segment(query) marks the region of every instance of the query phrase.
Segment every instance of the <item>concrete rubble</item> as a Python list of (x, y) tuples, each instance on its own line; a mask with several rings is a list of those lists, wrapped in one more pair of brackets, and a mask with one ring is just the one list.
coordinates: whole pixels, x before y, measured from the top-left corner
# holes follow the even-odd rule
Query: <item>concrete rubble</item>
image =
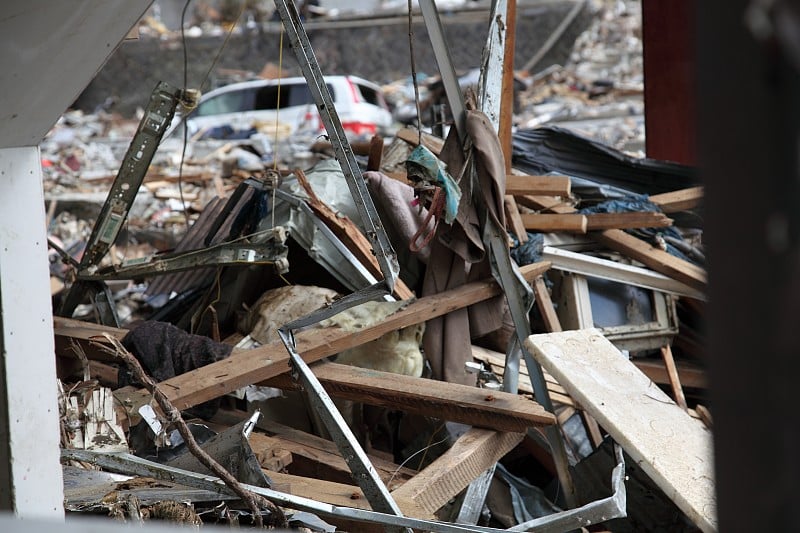
[[(328, 139), (309, 135), (236, 139), (163, 138), (121, 229), (90, 276), (79, 281), (77, 269), (144, 111), (123, 117), (110, 103), (91, 112), (70, 109), (41, 143), (59, 381), (66, 507), (70, 513), (104, 514), (126, 522), (162, 519), (191, 525), (226, 524), (250, 527), (262, 521), (290, 531), (366, 531), (407, 528), (435, 531), (536, 530), (552, 521), (550, 532), (595, 527), (611, 531), (714, 531), (713, 494), (697, 490), (702, 511), (676, 491), (686, 479), (661, 473), (682, 450), (664, 449), (663, 456), (643, 459), (635, 454), (650, 449), (614, 410), (617, 402), (646, 418), (660, 401), (675, 415), (673, 433), (697, 434), (697, 454), (710, 453), (711, 423), (702, 350), (706, 285), (702, 233), (702, 194), (693, 167), (645, 158), (641, 12), (639, 2), (594, 0), (579, 5), (589, 22), (565, 62), (517, 72), (511, 165), (498, 196), (511, 259), (534, 297), (524, 365), (509, 363), (516, 331), (503, 285), (493, 279), (486, 250), (474, 248), (481, 239), (478, 215), (468, 221), (463, 209), (471, 200), (453, 146), (430, 123), (417, 130), (413, 84), (407, 76), (382, 85), (396, 118), (392, 135), (349, 138), (400, 267), (392, 294), (295, 328), (291, 343), (281, 344), (280, 328), (315, 311), (335, 308), (343, 296), (380, 283), (381, 267)], [(328, 394), (399, 513), (376, 507), (369, 486), (359, 483), (349, 456), (291, 356), (292, 346)], [(654, 387), (652, 395), (628, 401), (571, 376), (573, 359), (590, 344), (613, 362), (587, 373), (601, 383), (616, 363), (633, 377), (618, 387)], [(460, 192), (452, 226), (445, 222), (434, 192), (446, 182), (421, 181), (408, 161), (420, 143)], [(472, 526), (458, 526), (457, 519), (473, 482), (496, 467)], [(156, 12), (139, 25), (140, 40), (176, 38)], [(430, 272), (447, 246), (457, 246), (446, 287)], [(567, 484), (547, 436), (550, 426), (560, 435), (572, 477)], [(237, 479), (225, 483), (195, 450), (201, 447)], [(622, 505), (614, 520), (590, 518), (592, 505)], [(126, 361), (133, 356), (158, 383), (161, 399)], [(420, 99), (434, 98), (436, 75), (420, 76)], [(60, 313), (78, 283), (90, 283), (74, 309)], [(453, 334), (467, 347), (460, 360), (447, 360)], [(209, 36), (224, 26), (205, 22), (189, 33)], [(246, 20), (251, 25), (271, 23), (255, 7)], [(239, 489), (271, 503), (260, 507), (240, 496)], [(549, 399), (540, 397), (534, 358)], [(110, 295), (111, 315), (102, 313), (103, 294)], [(518, 391), (502, 387), (518, 372)], [(143, 273), (125, 277), (123, 268), (141, 268)], [(164, 415), (182, 411), (184, 423)], [(202, 251), (211, 259), (191, 262)]]

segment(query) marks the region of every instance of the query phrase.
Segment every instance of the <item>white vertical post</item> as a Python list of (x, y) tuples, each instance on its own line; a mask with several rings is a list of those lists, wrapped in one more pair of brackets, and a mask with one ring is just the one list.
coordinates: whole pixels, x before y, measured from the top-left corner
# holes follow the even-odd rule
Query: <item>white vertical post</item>
[(63, 519), (63, 478), (60, 463), (60, 445), (52, 316), (40, 155), (38, 147), (0, 148), (0, 481), (0, 511), (11, 511), (21, 518), (31, 517)]

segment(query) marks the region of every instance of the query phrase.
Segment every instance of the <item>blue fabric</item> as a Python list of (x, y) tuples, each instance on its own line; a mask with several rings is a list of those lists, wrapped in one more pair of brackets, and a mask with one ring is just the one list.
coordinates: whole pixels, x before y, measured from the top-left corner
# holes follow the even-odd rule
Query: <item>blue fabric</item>
[(446, 171), (442, 162), (426, 147), (419, 145), (412, 152), (406, 162), (407, 172), (409, 176), (423, 179), (442, 188), (445, 193), (445, 222), (451, 224), (456, 216), (461, 195), (460, 189), (457, 183)]

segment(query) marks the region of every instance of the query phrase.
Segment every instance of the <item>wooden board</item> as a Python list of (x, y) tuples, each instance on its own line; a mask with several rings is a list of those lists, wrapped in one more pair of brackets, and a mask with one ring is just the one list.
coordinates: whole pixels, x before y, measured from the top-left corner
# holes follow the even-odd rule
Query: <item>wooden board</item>
[(701, 186), (689, 188), (650, 196), (649, 200), (659, 206), (664, 213), (671, 213), (689, 210), (697, 207), (702, 203), (705, 189)]
[[(261, 420), (258, 431), (251, 434), (251, 445), (258, 455), (253, 439), (267, 438), (272, 450), (287, 451), (291, 454), (291, 463), (286, 465), (288, 472), (292, 474), (354, 485), (350, 469), (335, 444), (331, 441), (282, 424), (273, 420)], [(390, 490), (398, 487), (416, 474), (415, 470), (397, 465), (393, 462), (368, 452), (368, 457), (379, 476)], [(233, 425), (250, 415), (243, 411), (220, 409), (210, 422), (227, 426)], [(265, 432), (270, 436), (262, 435), (261, 431)]]
[(670, 254), (620, 230), (606, 230), (592, 234), (603, 244), (642, 263), (654, 270), (679, 281), (703, 293), (707, 293), (707, 275), (704, 269)]
[(606, 430), (684, 513), (703, 531), (716, 531), (716, 505), (711, 433), (702, 424), (680, 408), (595, 329), (588, 329), (530, 336), (524, 343), (534, 356)]
[(517, 195), (569, 196), (571, 191), (571, 182), (569, 176), (549, 176), (519, 175), (510, 174), (506, 176), (506, 194)]
[[(496, 282), (491, 280), (466, 284), (452, 290), (419, 299), (372, 327), (353, 332), (345, 331), (335, 327), (301, 331), (296, 336), (297, 352), (309, 363), (376, 339), (388, 332), (419, 323), (487, 299), (502, 292)], [(282, 343), (278, 342), (250, 350), (236, 350), (227, 358), (161, 382), (159, 386), (176, 408), (183, 410), (211, 399), (219, 397), (250, 384), (258, 383), (290, 370), (288, 353)], [(149, 403), (150, 396), (145, 389), (135, 390), (131, 386), (116, 390), (115, 395), (129, 411), (138, 412), (139, 406)], [(520, 272), (529, 281), (549, 269), (549, 263), (535, 263), (520, 268)]]
[(522, 433), (500, 433), (489, 430), (472, 428), (459, 438), (450, 449), (392, 494), (400, 500), (413, 502), (424, 510), (432, 513), (436, 511), (465, 488), (480, 474), (485, 471), (515, 447), (524, 438)]
[[(332, 363), (318, 363), (311, 367), (314, 373), (331, 396), (403, 411), (500, 431), (523, 432), (529, 427), (554, 424), (554, 417), (536, 402), (522, 396), (500, 391), (491, 391), (475, 387), (384, 372)], [(269, 385), (283, 388), (294, 388), (298, 385), (285, 375), (270, 380)]]

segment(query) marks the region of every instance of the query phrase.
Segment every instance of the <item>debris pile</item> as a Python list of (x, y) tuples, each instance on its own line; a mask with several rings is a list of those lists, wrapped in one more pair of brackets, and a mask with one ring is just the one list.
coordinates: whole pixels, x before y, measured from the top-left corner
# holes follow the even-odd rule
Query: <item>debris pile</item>
[[(43, 143), (51, 248), (66, 506), (70, 512), (105, 514), (129, 522), (161, 518), (194, 525), (211, 523), (319, 531), (365, 531), (406, 528), (428, 531), (574, 530), (600, 523), (609, 530), (715, 531), (710, 417), (701, 349), (706, 282), (702, 237), (702, 193), (693, 168), (637, 157), (555, 125), (528, 127), (523, 114), (507, 155), (486, 115), (467, 96), (464, 131), (452, 127), (445, 139), (407, 126), (390, 136), (351, 142), (338, 134), (305, 146), (301, 158), (291, 144), (275, 145), (269, 154), (253, 139), (181, 141), (168, 136), (148, 161), (122, 141), (146, 133), (160, 142), (167, 122), (152, 102), (137, 122), (99, 113), (97, 119), (67, 114)], [(540, 106), (593, 76), (577, 68), (539, 78), (528, 96)], [(580, 88), (584, 104), (627, 91), (619, 88), (588, 96), (594, 86)], [(629, 79), (614, 71), (606, 74), (637, 84), (633, 59)]]

